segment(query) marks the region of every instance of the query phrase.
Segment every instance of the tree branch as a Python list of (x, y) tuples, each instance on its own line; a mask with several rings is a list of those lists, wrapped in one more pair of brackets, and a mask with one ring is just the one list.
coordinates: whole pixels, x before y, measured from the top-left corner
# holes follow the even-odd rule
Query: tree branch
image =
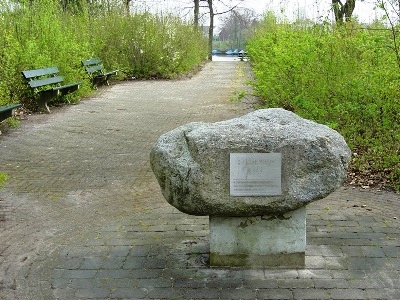
[(214, 15), (219, 15), (227, 13), (232, 11), (240, 4), (238, 4), (234, 6), (228, 10), (227, 10), (223, 12), (218, 13), (214, 13)]

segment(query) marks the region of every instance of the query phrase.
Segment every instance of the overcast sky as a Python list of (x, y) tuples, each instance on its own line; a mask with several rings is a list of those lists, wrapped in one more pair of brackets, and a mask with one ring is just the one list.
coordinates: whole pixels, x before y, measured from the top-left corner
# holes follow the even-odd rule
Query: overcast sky
[[(332, 19), (331, 0), (244, 0), (214, 0), (214, 5), (217, 12), (223, 12), (233, 5), (239, 4), (239, 7), (252, 9), (260, 16), (267, 11), (274, 11), (279, 18), (285, 18), (289, 20), (296, 20), (298, 17), (303, 18), (308, 18), (314, 21), (327, 18)], [(140, 6), (145, 6), (153, 11), (163, 12), (168, 11), (179, 14), (181, 16), (193, 17), (193, 0), (137, 0), (132, 2)], [(370, 22), (379, 16), (379, 11), (374, 10), (374, 4), (377, 0), (356, 0), (356, 7), (353, 15), (358, 17), (361, 22)], [(217, 27), (221, 22), (217, 18), (216, 23)], [(202, 5), (206, 5), (208, 2), (202, 2)]]

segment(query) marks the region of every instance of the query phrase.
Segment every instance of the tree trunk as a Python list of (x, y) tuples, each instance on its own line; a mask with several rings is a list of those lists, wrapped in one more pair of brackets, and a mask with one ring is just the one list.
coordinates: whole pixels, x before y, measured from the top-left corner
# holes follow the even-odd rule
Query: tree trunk
[(355, 8), (355, 4), (356, 0), (346, 0), (345, 4), (342, 3), (341, 0), (332, 0), (332, 7), (334, 12), (336, 24), (343, 24), (345, 21), (350, 23), (352, 15)]
[(194, 26), (196, 30), (198, 29), (199, 25), (199, 14), (200, 0), (194, 0)]
[(130, 9), (129, 8), (130, 2), (133, 0), (127, 0), (125, 1), (126, 11), (129, 16), (130, 13)]
[(212, 60), (212, 46), (213, 36), (214, 18), (214, 14), (212, 0), (208, 0), (209, 11), (210, 15), (209, 32), (208, 49), (209, 47), (208, 59), (211, 60)]
[(345, 20), (346, 22), (350, 22), (351, 21), (351, 17), (355, 8), (355, 0), (347, 0), (344, 6), (344, 10)]
[(340, 1), (341, 0), (332, 0), (332, 6), (334, 13), (336, 23), (341, 24), (343, 23), (343, 18), (342, 5)]

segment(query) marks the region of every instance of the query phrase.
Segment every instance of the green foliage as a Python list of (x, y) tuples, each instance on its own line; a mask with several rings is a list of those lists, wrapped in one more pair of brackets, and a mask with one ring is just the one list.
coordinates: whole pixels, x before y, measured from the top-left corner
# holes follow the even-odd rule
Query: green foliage
[[(127, 16), (120, 18), (118, 24), (114, 19), (112, 24), (105, 25), (108, 27), (113, 27), (113, 29), (104, 33), (102, 41), (104, 43), (99, 51), (101, 57), (105, 57), (109, 61), (114, 61), (116, 67), (121, 68), (128, 77), (161, 77), (165, 78), (174, 77), (182, 73), (187, 72), (199, 64), (207, 56), (207, 41), (202, 37), (200, 32), (194, 32), (193, 27), (172, 16), (165, 16), (161, 17), (148, 14), (137, 14), (132, 16)], [(105, 20), (99, 19), (97, 24), (106, 24)]]
[(169, 78), (188, 71), (198, 66), (207, 57), (207, 41), (200, 32), (195, 32), (192, 26), (173, 16), (156, 16), (147, 13), (128, 15), (122, 1), (79, 1), (75, 2), (46, 0), (36, 1), (21, 1), (17, 4), (10, 5), (10, 1), (0, 0), (0, 105), (19, 102), (25, 104), (25, 107), (34, 107), (34, 95), (28, 88), (21, 75), (22, 70), (52, 66), (58, 66), (66, 82), (84, 81), (82, 87), (76, 92), (64, 97), (62, 101), (71, 103), (90, 93), (91, 86), (80, 61), (93, 57), (99, 57), (107, 69), (120, 69), (119, 78), (130, 77), (158, 77)]
[(10, 127), (12, 128), (16, 128), (20, 127), (20, 120), (14, 117), (10, 117), (12, 118), (7, 118), (7, 122)]
[(6, 173), (0, 172), (0, 189), (4, 188), (4, 185), (5, 183), (8, 179), (8, 177)]
[(351, 167), (354, 172), (382, 174), (390, 181), (389, 185), (400, 191), (400, 100), (400, 78), (395, 53), (389, 50), (391, 45), (390, 32), (383, 30), (356, 30), (352, 24), (333, 29), (326, 25), (315, 25), (301, 28), (290, 24), (277, 24), (269, 15), (250, 42), (247, 49), (251, 59), (256, 80), (255, 87), (257, 92), (265, 101), (267, 107), (281, 107), (295, 112), (303, 117), (328, 125), (341, 133), (355, 154)]

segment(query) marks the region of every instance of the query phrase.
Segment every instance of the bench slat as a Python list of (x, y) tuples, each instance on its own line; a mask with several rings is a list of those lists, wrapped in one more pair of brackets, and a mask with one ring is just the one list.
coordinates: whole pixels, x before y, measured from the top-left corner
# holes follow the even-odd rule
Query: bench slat
[(103, 65), (98, 65), (94, 66), (91, 66), (86, 68), (86, 72), (91, 73), (98, 71), (100, 71), (100, 72), (104, 69)]
[(55, 87), (52, 89), (55, 91), (64, 89), (72, 87), (76, 87), (75, 86), (79, 88), (79, 86), (83, 83), (81, 82), (76, 82), (78, 83), (73, 83), (61, 86)]
[(113, 71), (112, 71), (104, 73), (104, 76), (116, 75), (118, 71), (119, 70), (115, 70)]
[[(72, 83), (63, 85), (64, 77), (59, 75), (59, 69), (56, 67), (48, 67), (39, 69), (22, 71), (23, 75), (27, 81), (28, 85), (39, 93), (37, 100), (39, 110), (50, 113), (50, 110), (47, 103), (57, 97), (65, 95), (77, 90), (80, 86), (81, 82)], [(35, 89), (40, 88), (37, 90)]]
[(87, 66), (96, 65), (101, 63), (100, 59), (96, 58), (92, 58), (87, 60), (82, 60), (82, 62), (83, 66)]
[(0, 108), (0, 112), (2, 112), (15, 109), (18, 108), (19, 108), (23, 105), (21, 104), (14, 104), (10, 105), (2, 106)]
[(34, 80), (29, 81), (28, 84), (33, 88), (35, 88), (51, 84), (55, 84), (60, 83), (63, 81), (63, 77), (61, 76), (55, 76), (57, 77), (52, 77), (40, 79)]
[(38, 77), (46, 75), (50, 75), (59, 73), (59, 71), (57, 67), (48, 67), (50, 68), (45, 68), (33, 70), (30, 70), (22, 71), (23, 76), (27, 79), (32, 79), (30, 78)]
[(111, 75), (116, 75), (118, 71), (119, 70), (115, 70), (106, 72), (106, 71), (100, 59), (96, 58), (91, 58), (86, 60), (82, 60), (82, 65), (84, 66), (87, 73), (92, 80), (92, 85), (96, 90), (98, 84), (105, 83), (109, 86), (109, 84), (108, 80)]
[(23, 105), (19, 104), (13, 104), (11, 105), (1, 106), (0, 109), (0, 121), (2, 121), (8, 118), (13, 116), (13, 110), (21, 107)]

